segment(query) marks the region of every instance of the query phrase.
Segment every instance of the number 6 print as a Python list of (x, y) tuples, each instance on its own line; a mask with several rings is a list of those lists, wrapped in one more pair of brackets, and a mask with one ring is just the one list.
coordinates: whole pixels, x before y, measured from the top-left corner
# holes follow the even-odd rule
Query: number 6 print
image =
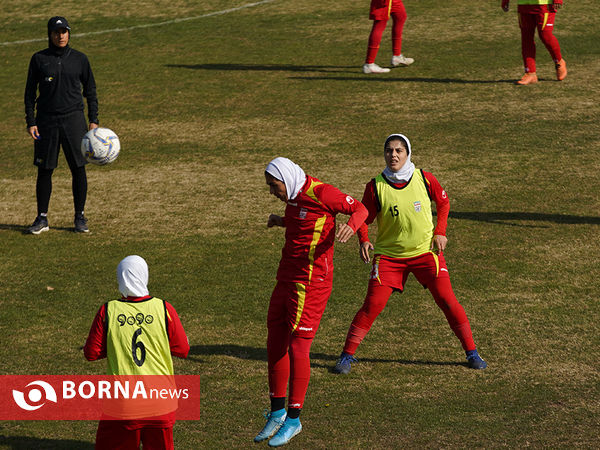
[[(146, 356), (146, 350), (144, 345), (142, 341), (137, 342), (137, 338), (142, 334), (142, 328), (138, 328), (134, 333), (132, 337), (132, 353), (133, 359), (136, 365), (140, 367), (144, 364)], [(141, 352), (141, 358), (138, 359), (137, 354), (137, 349), (139, 348)]]

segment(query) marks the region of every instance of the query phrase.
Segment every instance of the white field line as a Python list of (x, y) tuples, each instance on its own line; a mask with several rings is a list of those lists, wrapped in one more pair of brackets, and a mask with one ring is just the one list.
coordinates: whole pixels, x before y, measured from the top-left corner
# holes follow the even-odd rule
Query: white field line
[[(72, 37), (80, 37), (112, 33), (128, 31), (137, 29), (141, 29), (167, 25), (205, 18), (213, 16), (222, 15), (248, 8), (275, 1), (276, 0), (263, 0), (256, 2), (247, 4), (237, 7), (209, 13), (197, 16), (173, 19), (171, 20), (155, 23), (139, 25), (123, 28), (117, 28), (99, 31), (73, 34)], [(45, 38), (33, 39), (16, 41), (0, 42), (0, 46), (16, 45), (37, 42), (45, 42), (49, 39), (46, 36)]]

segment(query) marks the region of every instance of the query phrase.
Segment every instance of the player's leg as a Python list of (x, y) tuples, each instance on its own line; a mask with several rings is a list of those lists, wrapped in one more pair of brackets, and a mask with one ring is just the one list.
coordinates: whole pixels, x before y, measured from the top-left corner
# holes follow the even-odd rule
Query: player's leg
[(356, 362), (354, 355), (359, 345), (367, 334), (378, 315), (382, 312), (386, 305), (389, 298), (393, 291), (391, 287), (383, 285), (378, 279), (371, 279), (369, 282), (367, 293), (362, 306), (356, 314), (349, 328), (343, 350), (333, 370), (334, 373), (347, 374), (351, 371), (351, 363)]
[(289, 296), (294, 295), (293, 283), (278, 282), (272, 294), (267, 315), (267, 326), (268, 330), (267, 343), (268, 371), (268, 379), (271, 410), (266, 416), (267, 422), (263, 428), (254, 439), (255, 442), (260, 442), (270, 438), (283, 424), (286, 416), (285, 405), (285, 400), (290, 371), (290, 364), (288, 351), (290, 335), (290, 329), (288, 323), (288, 304)]
[(521, 33), (521, 46), (522, 54), (525, 70), (525, 75), (516, 83), (522, 85), (537, 83), (536, 64), (535, 60), (536, 56), (536, 48), (534, 39), (536, 27), (537, 17), (535, 14), (519, 13), (519, 22)]
[(144, 450), (174, 450), (173, 431), (173, 427), (168, 427), (164, 428), (144, 428), (141, 430), (141, 440)]
[(387, 19), (385, 20), (373, 20), (373, 24), (368, 41), (368, 47), (365, 62), (363, 66), (363, 73), (384, 73), (389, 72), (389, 68), (383, 68), (374, 63), (379, 49), (382, 38), (382, 36), (387, 24)]
[(294, 308), (295, 314), (290, 317), (290, 325), (292, 332), (289, 343), (290, 372), (288, 405), (287, 416), (283, 425), (269, 442), (269, 446), (281, 446), (288, 442), (303, 429), (299, 418), (307, 391), (310, 378), (310, 359), (309, 354), (311, 345), (318, 328), (332, 289), (331, 278), (322, 283), (307, 285), (297, 283)]
[(561, 81), (565, 78), (567, 74), (566, 63), (562, 57), (559, 43), (557, 38), (553, 33), (556, 13), (545, 13), (538, 16), (537, 28), (540, 39), (547, 49), (555, 65), (558, 80)]
[(287, 415), (283, 424), (281, 427), (269, 442), (269, 445), (275, 447), (283, 445), (287, 443), (302, 430), (302, 425), (299, 418), (308, 388), (310, 377), (310, 362), (309, 351), (314, 337), (299, 336), (295, 333), (291, 336), (289, 349), (290, 361), (290, 380), (288, 406)]
[[(467, 356), (470, 367), (474, 368), (483, 369), (487, 365), (478, 355), (472, 335), (470, 324), (464, 309), (457, 299), (453, 291), (450, 280), (448, 269), (443, 255), (437, 255), (433, 253), (428, 253), (418, 260), (412, 271), (419, 282), (428, 288), (438, 306), (444, 314), (450, 327), (459, 340)], [(477, 355), (478, 360), (471, 361)]]
[(87, 221), (84, 215), (85, 206), (87, 195), (87, 178), (85, 166), (87, 162), (81, 152), (81, 141), (86, 131), (86, 123), (83, 114), (78, 114), (72, 115), (66, 119), (62, 127), (60, 137), (62, 147), (72, 175), (72, 189), (74, 205), (74, 228), (76, 232), (88, 232)]
[(402, 53), (402, 36), (403, 28), (407, 18), (407, 14), (402, 1), (395, 1), (392, 8), (391, 17), (393, 21), (392, 30), (392, 42), (393, 54), (391, 62), (392, 66), (407, 66), (413, 63), (415, 59), (405, 57)]
[(31, 234), (38, 234), (49, 230), (47, 214), (48, 214), (49, 204), (52, 191), (52, 180), (53, 170), (57, 167), (58, 157), (60, 147), (58, 128), (38, 126), (40, 138), (34, 142), (34, 165), (38, 167), (36, 186), (37, 215), (33, 224), (28, 228), (27, 232)]

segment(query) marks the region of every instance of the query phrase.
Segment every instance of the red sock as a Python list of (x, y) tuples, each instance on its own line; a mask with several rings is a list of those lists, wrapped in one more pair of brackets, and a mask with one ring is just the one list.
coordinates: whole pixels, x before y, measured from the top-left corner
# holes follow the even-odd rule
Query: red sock
[(392, 292), (392, 288), (386, 286), (380, 285), (377, 280), (370, 280), (367, 293), (362, 306), (355, 316), (349, 329), (343, 352), (353, 355), (363, 339), (367, 334), (376, 318), (385, 307)]
[(472, 333), (468, 319), (464, 309), (457, 299), (453, 292), (449, 278), (437, 278), (428, 288), (432, 294), (436, 303), (444, 313), (451, 328), (460, 341), (462, 346), (465, 351), (473, 350), (476, 348), (473, 340)]
[(282, 326), (272, 326), (268, 328), (267, 346), (268, 364), (268, 376), (270, 397), (285, 397), (290, 373), (290, 362), (288, 352), (288, 347), (290, 338), (289, 329), (284, 325)]
[(406, 20), (407, 16), (406, 11), (402, 5), (402, 11), (392, 13), (391, 16), (393, 20), (392, 35), (392, 39), (393, 55), (397, 56), (401, 54), (402, 42), (402, 33), (404, 24)]
[(288, 408), (296, 408), (301, 409), (307, 392), (310, 376), (310, 358), (309, 353), (313, 338), (305, 338), (292, 335), (290, 341), (290, 346), (289, 350), (290, 358), (290, 374)]
[(387, 24), (387, 20), (373, 20), (373, 26), (369, 36), (367, 54), (366, 58), (365, 63), (368, 64), (374, 63), (379, 49), (383, 33), (385, 29)]

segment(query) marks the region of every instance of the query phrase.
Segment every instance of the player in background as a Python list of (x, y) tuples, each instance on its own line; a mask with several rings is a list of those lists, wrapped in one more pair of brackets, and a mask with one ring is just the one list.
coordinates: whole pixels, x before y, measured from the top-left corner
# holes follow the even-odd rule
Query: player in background
[[(285, 228), (285, 242), (277, 274), (277, 282), (271, 297), (267, 317), (267, 327), (268, 379), (271, 405), (266, 424), (253, 441), (258, 442), (270, 439), (269, 446), (282, 446), (303, 429), (299, 417), (308, 387), (310, 375), (309, 351), (332, 289), (334, 241), (347, 242), (367, 217), (367, 210), (361, 203), (332, 186), (306, 174), (299, 166), (286, 158), (277, 157), (266, 166), (265, 178), (271, 194), (286, 203), (285, 216), (270, 214), (267, 223), (268, 227), (278, 226)], [(351, 215), (347, 224), (340, 224), (336, 234), (336, 217), (338, 213)], [(285, 403), (288, 380), (289, 384), (288, 410), (286, 414)]]
[(385, 28), (390, 17), (393, 19), (392, 34), (392, 39), (393, 55), (391, 61), (392, 67), (403, 66), (407, 66), (413, 63), (414, 59), (403, 56), (402, 51), (402, 32), (407, 16), (402, 0), (371, 0), (369, 18), (374, 22), (369, 36), (367, 53), (365, 63), (363, 66), (363, 73), (367, 74), (376, 73), (387, 73), (391, 69), (379, 67), (375, 62)]
[[(465, 351), (469, 368), (484, 369), (487, 365), (477, 352), (466, 313), (455, 297), (451, 286), (449, 274), (443, 254), (447, 244), (446, 229), (450, 205), (446, 192), (432, 174), (416, 168), (410, 159), (412, 152), (410, 142), (403, 134), (392, 134), (386, 140), (384, 146), (385, 170), (366, 185), (362, 202), (370, 213), (358, 233), (361, 259), (366, 263), (370, 262), (370, 251), (374, 249), (374, 258), (365, 300), (350, 326), (343, 351), (334, 368), (335, 373), (347, 374), (356, 360), (353, 356), (376, 318), (385, 307), (390, 296), (395, 291), (402, 292), (409, 274), (413, 273), (419, 282), (431, 292), (436, 303), (444, 313), (451, 328), (460, 341)], [(375, 247), (369, 240), (368, 225), (377, 219), (378, 233)], [(435, 202), (437, 210), (437, 225), (433, 224), (431, 201)]]
[[(85, 358), (90, 361), (107, 358), (109, 375), (174, 375), (171, 355), (186, 359), (190, 348), (188, 340), (176, 310), (170, 303), (150, 295), (147, 287), (148, 279), (148, 267), (144, 259), (134, 254), (122, 259), (117, 268), (117, 278), (122, 299), (110, 301), (102, 305), (96, 315), (90, 330), (84, 349)], [(139, 449), (140, 441), (145, 449), (173, 449), (173, 426), (175, 422), (175, 411), (149, 419), (131, 420), (100, 420), (96, 438), (96, 450), (126, 449)], [(124, 318), (133, 317), (152, 316), (152, 320), (133, 321), (133, 326)], [(140, 356), (136, 346), (132, 346), (132, 338), (138, 343), (143, 343), (145, 350)]]
[[(39, 234), (49, 229), (47, 216), (52, 188), (52, 174), (57, 165), (60, 146), (62, 146), (72, 177), (72, 189), (75, 209), (74, 228), (75, 232), (88, 232), (87, 220), (84, 215), (87, 192), (86, 160), (81, 152), (81, 141), (87, 131), (98, 127), (98, 104), (95, 81), (88, 58), (82, 53), (69, 46), (71, 28), (64, 17), (56, 16), (49, 20), (47, 26), (49, 47), (34, 54), (31, 59), (29, 67), (24, 98), (28, 133), (34, 141), (34, 163), (38, 168), (36, 184), (37, 216), (34, 222), (26, 231), (31, 234)], [(87, 98), (89, 126), (85, 123), (83, 96)]]
[[(519, 23), (521, 31), (521, 35), (522, 55), (524, 63), (525, 73), (521, 79), (515, 83), (519, 85), (527, 85), (537, 83), (538, 79), (536, 71), (536, 48), (534, 39), (536, 27), (537, 28), (539, 37), (549, 52), (555, 64), (557, 81), (562, 81), (567, 75), (566, 61), (562, 57), (559, 42), (553, 33), (556, 13), (562, 6), (564, 0), (518, 0), (518, 5)], [(502, 0), (501, 6), (506, 13), (509, 9), (509, 0)]]

